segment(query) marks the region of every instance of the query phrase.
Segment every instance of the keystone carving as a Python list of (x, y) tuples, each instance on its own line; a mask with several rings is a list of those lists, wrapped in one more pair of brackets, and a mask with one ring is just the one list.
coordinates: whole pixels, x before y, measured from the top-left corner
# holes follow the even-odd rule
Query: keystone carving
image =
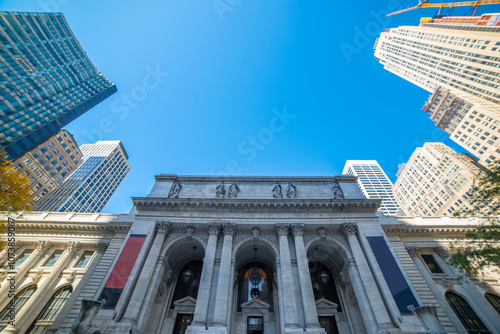
[(38, 283), (42, 277), (44, 272), (44, 271), (45, 270), (41, 269), (39, 270), (35, 273), (36, 274), (32, 276), (32, 279), (33, 283)]
[(321, 240), (326, 240), (326, 232), (327, 234), (326, 228), (322, 227), (318, 228), (317, 230)]
[(224, 198), (226, 193), (224, 182), (225, 181), (221, 181), (221, 182), (216, 188), (216, 197), (219, 198)]
[(341, 188), (339, 183), (336, 180), (331, 183), (330, 187), (333, 194), (333, 199), (345, 199), (344, 194)]
[(274, 199), (275, 198), (283, 198), (282, 189), (281, 184), (280, 186), (279, 181), (276, 181), (272, 191)]
[(169, 221), (165, 221), (161, 220), (156, 222), (156, 229), (157, 233), (162, 233), (166, 234), (170, 233), (172, 229), (171, 224)]
[(299, 223), (291, 225), (291, 229), (293, 233), (293, 235), (303, 235), (304, 229), (304, 224)]
[(66, 277), (67, 282), (69, 283), (73, 283), (76, 277), (77, 272), (78, 271), (74, 270)]
[(236, 182), (233, 182), (231, 186), (229, 187), (228, 196), (226, 197), (231, 198), (235, 198), (237, 197), (240, 190), (239, 187)]
[(287, 186), (286, 193), (287, 198), (289, 198), (293, 199), (297, 198), (297, 188), (289, 181)]
[(254, 227), (253, 229), (252, 227), (252, 235), (254, 239), (258, 239), (259, 237), (260, 229), (258, 227)]
[(172, 185), (168, 195), (168, 198), (178, 198), (183, 186), (182, 185), (178, 180), (175, 180)]
[(280, 223), (281, 224), (276, 224), (275, 229), (276, 233), (280, 236), (283, 235), (287, 235), (289, 231), (289, 226), (288, 224)]
[(356, 234), (358, 229), (357, 228), (357, 224), (355, 223), (343, 223), (340, 228), (340, 232), (347, 237), (348, 236), (352, 234)]
[(195, 228), (193, 226), (190, 226), (186, 227), (186, 233), (187, 237), (191, 239), (193, 235)]
[(418, 256), (418, 247), (416, 246), (406, 246), (406, 249), (409, 254), (411, 258)]

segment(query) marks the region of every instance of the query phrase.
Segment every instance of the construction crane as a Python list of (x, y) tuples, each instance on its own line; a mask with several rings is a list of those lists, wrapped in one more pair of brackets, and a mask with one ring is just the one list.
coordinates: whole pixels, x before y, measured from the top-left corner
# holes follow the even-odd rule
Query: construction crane
[(402, 10), (394, 12), (390, 14), (386, 15), (386, 17), (406, 12), (420, 8), (425, 8), (438, 7), (439, 11), (438, 15), (440, 14), (441, 8), (448, 7), (452, 8), (462, 6), (474, 6), (474, 12), (471, 14), (474, 15), (476, 11), (478, 6), (485, 5), (500, 4), (500, 0), (490, 0), (468, 1), (459, 2), (439, 3), (429, 3), (428, 4), (429, 0), (419, 1), (419, 5)]

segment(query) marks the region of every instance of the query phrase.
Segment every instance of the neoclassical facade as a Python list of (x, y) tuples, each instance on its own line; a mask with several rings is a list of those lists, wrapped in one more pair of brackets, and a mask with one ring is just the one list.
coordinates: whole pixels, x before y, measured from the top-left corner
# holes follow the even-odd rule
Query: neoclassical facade
[[(445, 253), (451, 242), (462, 236), (473, 221), (450, 218), (421, 218), (389, 217), (377, 212), (381, 200), (364, 198), (358, 186), (356, 177), (341, 175), (333, 177), (206, 177), (163, 174), (156, 177), (156, 182), (148, 197), (133, 198), (134, 206), (129, 215), (98, 216), (110, 225), (105, 238), (110, 244), (100, 258), (93, 258), (69, 297), (62, 305), (46, 333), (142, 333), (170, 334), (175, 333), (254, 334), (267, 333), (497, 333), (500, 326), (500, 289), (497, 275), (481, 279), (458, 279), (458, 272), (446, 264)], [(35, 213), (18, 219), (29, 221), (60, 219), (66, 214)], [(23, 316), (8, 333), (24, 333), (35, 319)], [(66, 278), (54, 277), (53, 290)], [(76, 214), (88, 220), (96, 215)], [(33, 300), (28, 298), (20, 314)]]

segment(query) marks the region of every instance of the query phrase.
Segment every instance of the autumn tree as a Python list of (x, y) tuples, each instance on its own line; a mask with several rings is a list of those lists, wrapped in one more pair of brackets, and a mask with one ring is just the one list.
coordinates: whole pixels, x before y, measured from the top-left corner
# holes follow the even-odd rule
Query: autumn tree
[(489, 268), (500, 272), (500, 223), (499, 219), (500, 209), (500, 161), (495, 161), (491, 165), (489, 170), (482, 172), (478, 175), (470, 192), (469, 200), (470, 206), (467, 210), (455, 213), (455, 216), (464, 217), (479, 217), (477, 224), (472, 226), (463, 239), (459, 240), (452, 245), (449, 259), (449, 263), (462, 269), (467, 276), (477, 276)]

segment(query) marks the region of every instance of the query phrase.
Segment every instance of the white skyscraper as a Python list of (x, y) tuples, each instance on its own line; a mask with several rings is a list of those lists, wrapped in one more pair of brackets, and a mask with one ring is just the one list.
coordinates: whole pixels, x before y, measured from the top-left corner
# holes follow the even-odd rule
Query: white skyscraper
[(101, 212), (101, 211), (129, 171), (128, 156), (121, 142), (122, 141), (99, 141), (94, 144), (85, 144), (80, 146), (80, 149), (83, 154), (83, 163), (55, 192), (51, 194), (43, 204), (39, 206), (38, 211), (81, 212)]
[(498, 26), (500, 14), (496, 13), (473, 17), (447, 17), (438, 19), (422, 18), (420, 26), (404, 26), (384, 30), (375, 43), (375, 56), (387, 70), (407, 80), (432, 93), (439, 87), (445, 89), (472, 104), (490, 109), (500, 114), (500, 45), (500, 26)]
[(357, 176), (358, 178), (358, 184), (366, 198), (378, 198), (383, 199), (380, 209), (385, 215), (397, 215), (399, 208), (392, 191), (392, 184), (389, 179), (376, 160), (347, 160), (343, 170), (342, 174)]

